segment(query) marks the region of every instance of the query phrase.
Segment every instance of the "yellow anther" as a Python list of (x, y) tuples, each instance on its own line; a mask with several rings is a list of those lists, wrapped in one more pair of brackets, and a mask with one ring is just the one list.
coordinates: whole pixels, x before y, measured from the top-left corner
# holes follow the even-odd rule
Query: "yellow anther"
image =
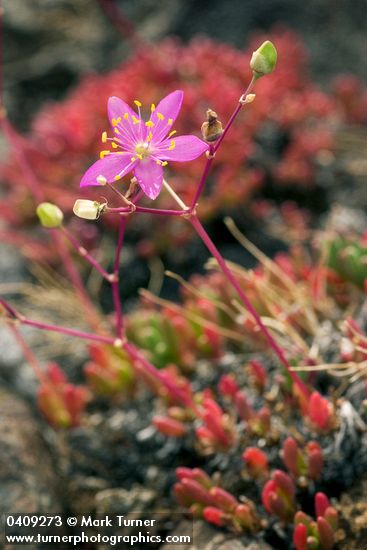
[(101, 140), (104, 143), (108, 142), (107, 141), (107, 132), (105, 131), (102, 133)]
[(157, 115), (157, 117), (158, 119), (163, 121), (164, 119), (164, 115), (162, 115), (162, 114), (158, 112)]
[(172, 138), (171, 143), (168, 149), (171, 150), (173, 150), (175, 147), (175, 139), (174, 141)]
[(117, 143), (113, 142), (111, 143), (112, 147), (112, 148), (117, 149), (119, 147)]
[(119, 175), (114, 176), (114, 181), (117, 181), (121, 179), (121, 175), (117, 174)]
[(137, 124), (141, 122), (141, 120), (136, 117), (133, 115), (132, 114), (132, 119), (134, 124)]
[(155, 111), (156, 107), (154, 103), (152, 103), (151, 106), (151, 112), (153, 113)]
[(117, 129), (119, 128), (114, 128), (114, 132), (119, 135), (120, 133), (121, 132)]
[(131, 157), (130, 161), (133, 162), (137, 161), (136, 160), (136, 158), (135, 157)]
[(169, 118), (167, 123), (168, 125), (172, 125), (173, 123), (173, 119), (171, 118)]
[(168, 164), (168, 162), (167, 161), (164, 161), (161, 163), (162, 167), (169, 165)]
[(153, 127), (154, 125), (153, 121), (149, 120), (150, 121), (145, 122), (145, 125), (149, 128)]
[(103, 175), (99, 175), (98, 177), (97, 175), (96, 181), (101, 185), (105, 185), (107, 184), (107, 180)]
[(142, 103), (140, 101), (136, 100), (134, 100), (134, 104), (139, 108), (142, 107)]
[(112, 121), (112, 126), (114, 126), (114, 127), (118, 125), (121, 121), (121, 117), (115, 118), (117, 119), (113, 118)]
[(148, 136), (147, 137), (147, 142), (151, 141), (151, 140), (153, 136), (152, 132), (149, 132)]
[(161, 162), (158, 158), (156, 161), (157, 166), (158, 165), (162, 165), (162, 160)]
[(100, 152), (100, 159), (103, 159), (106, 155), (110, 154), (110, 151), (106, 150), (104, 150)]
[(143, 156), (141, 154), (137, 153), (136, 152), (136, 156), (141, 160), (143, 160)]
[(176, 129), (175, 131), (174, 129), (173, 131), (169, 133), (168, 137), (171, 137), (177, 133)]
[(126, 121), (129, 117), (129, 113), (126, 112), (123, 116), (123, 117)]

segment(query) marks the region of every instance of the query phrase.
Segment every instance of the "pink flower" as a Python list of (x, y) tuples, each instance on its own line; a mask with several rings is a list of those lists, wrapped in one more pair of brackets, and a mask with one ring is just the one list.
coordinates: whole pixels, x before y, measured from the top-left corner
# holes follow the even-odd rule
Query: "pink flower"
[(198, 137), (187, 135), (173, 137), (175, 132), (172, 128), (180, 110), (183, 98), (183, 92), (177, 89), (161, 100), (156, 108), (152, 103), (150, 120), (144, 123), (140, 115), (141, 103), (136, 100), (135, 104), (138, 108), (138, 114), (123, 101), (116, 97), (110, 97), (108, 103), (108, 116), (114, 132), (114, 138), (108, 138), (105, 131), (102, 135), (102, 142), (111, 141), (112, 151), (101, 151), (101, 158), (90, 167), (84, 175), (80, 183), (80, 187), (99, 185), (103, 185), (119, 180), (129, 173), (133, 173), (145, 194), (151, 199), (155, 199), (160, 192), (163, 182), (163, 167), (170, 161), (187, 162), (195, 159), (208, 149), (208, 145)]

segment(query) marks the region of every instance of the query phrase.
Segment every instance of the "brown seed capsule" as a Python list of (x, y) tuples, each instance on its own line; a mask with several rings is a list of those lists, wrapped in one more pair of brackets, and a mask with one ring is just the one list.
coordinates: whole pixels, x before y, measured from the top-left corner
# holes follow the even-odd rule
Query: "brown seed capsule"
[(219, 139), (223, 132), (222, 123), (218, 119), (217, 113), (209, 108), (207, 111), (207, 120), (202, 124), (201, 131), (204, 139), (209, 142), (213, 142)]

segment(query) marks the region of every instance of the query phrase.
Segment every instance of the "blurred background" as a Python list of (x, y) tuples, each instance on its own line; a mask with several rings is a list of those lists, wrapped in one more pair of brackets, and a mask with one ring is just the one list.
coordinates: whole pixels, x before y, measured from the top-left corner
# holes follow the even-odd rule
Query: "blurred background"
[[(176, 130), (198, 135), (208, 107), (214, 108), (225, 123), (250, 79), (248, 64), (251, 53), (263, 39), (271, 38), (279, 49), (278, 71), (257, 83), (257, 100), (230, 134), (208, 183), (208, 193), (201, 205), (201, 214), (226, 257), (253, 266), (251, 257), (236, 245), (221, 221), (228, 213), (258, 246), (271, 255), (285, 248), (290, 223), (301, 233), (306, 222), (316, 227), (333, 202), (360, 208), (367, 203), (365, 187), (367, 139), (364, 129), (367, 111), (365, 41), (366, 0), (312, 0), (298, 3), (291, 0), (232, 1), (142, 0), (4, 0), (4, 99), (9, 118), (20, 131), (27, 134), (28, 160), (39, 180), (46, 198), (70, 213), (75, 198), (80, 197), (78, 183), (82, 174), (98, 155), (101, 131), (106, 129), (106, 101), (109, 95), (119, 95), (129, 102), (138, 97), (149, 104), (178, 87), (185, 91), (185, 102)], [(133, 223), (125, 256), (129, 270), (122, 293), (127, 305), (140, 286), (152, 285), (152, 289), (168, 297), (176, 295), (177, 283), (163, 278), (163, 266), (187, 276), (202, 269), (208, 255), (203, 246), (193, 238), (190, 230), (174, 220), (149, 220), (145, 218)], [(34, 203), (25, 187), (13, 156), (6, 154), (0, 170), (0, 176), (5, 185), (4, 209), (8, 211), (9, 199), (15, 202), (18, 215), (8, 212), (2, 215), (18, 227), (17, 243), (21, 232), (35, 231)], [(200, 174), (200, 160), (186, 165), (167, 167), (170, 181), (185, 200), (191, 199)], [(73, 217), (70, 226), (78, 231), (90, 249), (100, 238), (101, 224), (81, 224)], [(39, 260), (41, 243), (36, 241), (36, 255)], [(268, 228), (270, 219), (276, 222), (278, 229)], [(160, 232), (152, 231), (152, 223), (160, 225)], [(96, 198), (95, 190), (82, 194)], [(279, 235), (282, 222), (286, 229)], [(159, 204), (168, 204), (163, 197)]]
[[(5, 16), (5, 80), (6, 102), (10, 116), (25, 128), (44, 101), (62, 98), (69, 89), (75, 85), (82, 76), (92, 71), (103, 72), (120, 64), (131, 53), (131, 45), (128, 41), (129, 33), (135, 32), (145, 41), (157, 41), (167, 36), (177, 36), (186, 42), (199, 34), (242, 48), (247, 45), (252, 34), (259, 29), (267, 31), (276, 25), (286, 26), (300, 34), (310, 55), (310, 73), (321, 84), (328, 84), (330, 77), (342, 72), (352, 72), (362, 77), (367, 77), (367, 64), (364, 53), (366, 44), (366, 0), (310, 0), (306, 2), (296, 2), (292, 0), (229, 0), (225, 3), (218, 0), (159, 0), (114, 0), (4, 0)], [(121, 8), (128, 21), (123, 36), (107, 17), (105, 11), (112, 3)]]

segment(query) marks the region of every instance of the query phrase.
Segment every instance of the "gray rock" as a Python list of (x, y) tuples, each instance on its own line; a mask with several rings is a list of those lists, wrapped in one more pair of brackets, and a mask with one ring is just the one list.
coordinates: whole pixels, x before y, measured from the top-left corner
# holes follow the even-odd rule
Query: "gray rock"
[[(193, 537), (194, 544), (190, 546), (190, 550), (271, 550), (271, 547), (262, 541), (257, 542), (256, 536), (241, 536), (221, 530), (217, 529), (202, 521), (194, 520)], [(189, 521), (186, 520), (179, 524), (175, 531), (170, 535), (178, 536), (190, 533), (191, 526)], [(162, 546), (162, 550), (175, 550), (178, 544), (166, 544)]]
[(39, 429), (29, 407), (21, 400), (0, 387), (0, 515), (11, 512), (48, 513), (60, 513), (62, 508), (60, 504), (58, 486), (59, 481), (54, 471), (48, 450), (40, 434)]

